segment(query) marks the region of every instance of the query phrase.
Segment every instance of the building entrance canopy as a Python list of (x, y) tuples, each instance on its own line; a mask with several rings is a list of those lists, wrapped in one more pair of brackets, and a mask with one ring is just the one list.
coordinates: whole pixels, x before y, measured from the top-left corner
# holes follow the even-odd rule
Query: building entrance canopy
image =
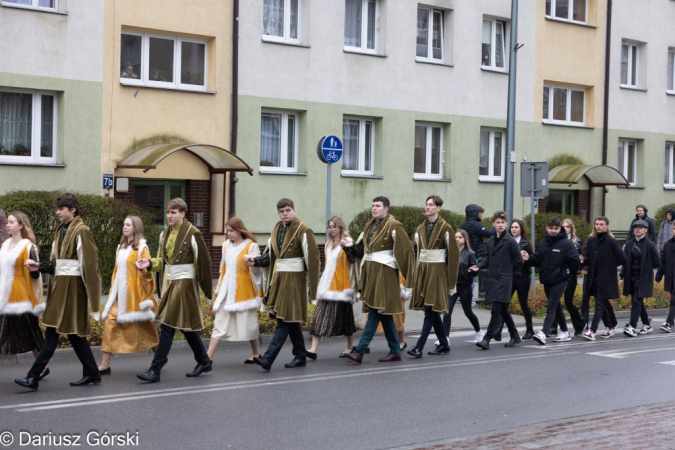
[(550, 170), (548, 177), (549, 184), (553, 183), (570, 185), (579, 183), (582, 178), (586, 177), (591, 187), (598, 186), (618, 185), (627, 186), (630, 184), (625, 177), (616, 169), (612, 167), (604, 165), (560, 165)]

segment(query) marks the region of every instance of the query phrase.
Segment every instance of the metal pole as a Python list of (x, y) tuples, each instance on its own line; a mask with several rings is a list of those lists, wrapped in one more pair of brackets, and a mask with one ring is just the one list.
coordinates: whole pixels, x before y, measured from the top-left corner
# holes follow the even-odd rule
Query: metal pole
[[(529, 165), (529, 170), (531, 181), (531, 187), (530, 191), (531, 195), (531, 230), (532, 252), (534, 253), (536, 246), (535, 223), (535, 187), (536, 169), (534, 164)], [(530, 267), (531, 277), (531, 288), (532, 300), (535, 296), (535, 272), (534, 267)]]
[(517, 53), (518, 48), (517, 37), (518, 0), (512, 0), (511, 17), (510, 49), (509, 72), (508, 98), (507, 115), (507, 139), (506, 154), (507, 160), (505, 176), (504, 209), (510, 219), (513, 219), (513, 201), (514, 178), (515, 152), (514, 148), (515, 130), (515, 109), (516, 87)]
[(331, 181), (332, 175), (332, 163), (327, 163), (327, 185), (326, 208), (326, 243), (328, 243), (329, 237), (328, 222), (331, 216), (331, 189), (332, 179)]

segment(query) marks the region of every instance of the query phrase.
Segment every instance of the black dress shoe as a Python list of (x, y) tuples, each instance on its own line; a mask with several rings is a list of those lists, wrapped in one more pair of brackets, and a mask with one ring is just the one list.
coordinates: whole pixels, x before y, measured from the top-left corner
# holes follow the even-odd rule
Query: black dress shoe
[(253, 360), (256, 364), (262, 367), (265, 371), (269, 371), (271, 369), (271, 365), (265, 358), (260, 356), (261, 357), (254, 357)]
[(284, 367), (289, 368), (293, 368), (302, 367), (306, 366), (306, 361), (305, 359), (301, 359), (296, 357), (289, 363), (284, 364)]
[[(369, 354), (370, 353), (370, 349), (371, 348), (367, 347), (365, 353), (365, 354)], [(356, 352), (356, 347), (355, 345), (352, 349), (352, 352)]]
[(191, 373), (186, 373), (186, 377), (197, 377), (201, 375), (203, 373), (210, 372), (212, 369), (212, 361), (209, 361), (208, 364), (203, 365), (201, 364), (197, 364), (194, 369)]
[(440, 355), (450, 353), (451, 350), (449, 346), (445, 347), (441, 346), (437, 346), (433, 351), (429, 351), (427, 355)]
[(511, 338), (509, 342), (504, 345), (506, 347), (513, 347), (518, 344), (522, 342), (521, 338), (520, 337), (516, 335), (516, 336)]
[(522, 336), (522, 340), (528, 340), (532, 339), (534, 335), (534, 331), (532, 330), (527, 330), (525, 334)]
[(101, 370), (99, 370), (99, 373), (102, 375), (110, 375), (111, 373), (111, 367), (108, 367), (108, 368)]
[(309, 359), (316, 360), (317, 358), (317, 353), (313, 352), (306, 351), (306, 357), (311, 358)]
[(407, 343), (408, 342), (404, 343), (405, 344), (401, 347), (400, 348), (401, 351), (406, 349), (407, 347)]
[(346, 353), (342, 352), (344, 353), (340, 353), (338, 357), (341, 358), (347, 358), (347, 354), (349, 353)]
[(33, 390), (37, 390), (39, 385), (39, 381), (31, 376), (28, 376), (22, 379), (14, 379), (15, 383), (23, 387), (28, 388)]
[(477, 343), (476, 344), (476, 345), (484, 350), (488, 350), (490, 347), (489, 340), (483, 339), (483, 340)]
[(409, 351), (407, 351), (407, 355), (408, 354), (416, 359), (422, 358), (423, 354), (423, 350), (417, 347), (415, 347)]
[[(246, 359), (244, 362), (244, 364), (255, 364), (255, 361), (252, 359)], [(262, 355), (258, 355), (259, 358)]]
[(50, 373), (50, 369), (48, 368), (46, 368), (39, 377), (38, 380), (41, 380), (45, 378)]
[(70, 382), (71, 387), (72, 386), (83, 386), (91, 384), (100, 384), (101, 382), (101, 376), (102, 375), (98, 374), (94, 376), (90, 375), (91, 376), (85, 376), (81, 379), (76, 382)]
[(502, 340), (502, 336), (500, 332), (499, 334), (494, 335), (493, 338), (495, 341), (500, 342)]
[(137, 378), (138, 378), (144, 381), (152, 383), (155, 382), (159, 382), (160, 380), (160, 374), (151, 368), (149, 368), (145, 373), (141, 374), (137, 374)]

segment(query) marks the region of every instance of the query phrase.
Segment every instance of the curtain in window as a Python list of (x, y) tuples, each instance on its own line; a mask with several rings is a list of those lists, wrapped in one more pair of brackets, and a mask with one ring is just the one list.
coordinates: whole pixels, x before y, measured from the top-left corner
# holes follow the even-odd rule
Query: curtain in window
[(299, 11), (298, 6), (298, 0), (290, 0), (290, 38), (294, 39), (298, 39), (298, 15)]
[(280, 154), (281, 156), (281, 114), (275, 114), (263, 113), (261, 117), (261, 139), (260, 162), (260, 166), (281, 167)]
[(488, 20), (484, 20), (483, 24), (482, 41), (482, 66), (491, 66), (491, 54), (492, 32), (492, 21)]
[(344, 120), (343, 125), (343, 144), (344, 148), (343, 157), (343, 170), (359, 170), (359, 120)]
[(623, 44), (621, 54), (621, 73), (620, 75), (621, 79), (620, 83), (624, 85), (628, 83), (628, 56), (629, 48), (627, 44)]
[(667, 85), (667, 89), (671, 90), (675, 90), (674, 78), (675, 66), (675, 51), (671, 50), (668, 54), (668, 64)]
[(572, 19), (575, 21), (586, 22), (586, 0), (573, 0), (573, 15)]
[(442, 13), (438, 11), (433, 13), (432, 45), (433, 59), (442, 59)]
[(53, 140), (54, 118), (54, 96), (48, 95), (41, 95), (41, 125), (40, 148), (40, 157), (53, 157)]
[(345, 24), (344, 45), (351, 47), (361, 47), (362, 10), (362, 0), (346, 0), (345, 5)]
[(572, 90), (571, 93), (570, 118), (570, 122), (577, 122), (582, 123), (584, 120), (584, 92)]
[(283, 37), (284, 27), (284, 0), (264, 0), (263, 7), (263, 35)]
[(32, 148), (32, 114), (33, 98), (32, 94), (28, 94), (9, 92), (0, 92), (0, 155), (29, 156)]
[(375, 29), (376, 25), (375, 21), (376, 17), (376, 0), (369, 0), (367, 7), (367, 49), (375, 49)]
[(121, 74), (127, 65), (132, 65), (134, 69), (133, 73), (138, 77), (141, 73), (141, 45), (142, 38), (139, 36), (122, 34), (121, 41), (121, 49), (120, 58)]
[(437, 175), (440, 174), (441, 144), (441, 129), (437, 127), (432, 127), (431, 158), (431, 174)]
[(493, 161), (493, 175), (496, 177), (502, 177), (502, 132), (494, 132), (493, 144), (494, 148), (493, 150), (494, 154)]
[(489, 156), (490, 134), (490, 130), (481, 130), (480, 135), (480, 142), (479, 165), (479, 175), (489, 175)]
[(181, 42), (181, 83), (186, 84), (197, 85), (204, 86), (205, 49), (205, 45), (203, 44), (187, 42)]
[(553, 88), (553, 119), (560, 121), (567, 121), (567, 89)]
[(495, 63), (496, 67), (501, 68), (505, 68), (504, 57), (504, 26), (503, 22), (495, 22), (496, 29), (495, 34)]
[(427, 131), (426, 126), (419, 126), (419, 125), (415, 127), (415, 136), (414, 159), (414, 173), (424, 174), (426, 171), (426, 141)]
[(429, 14), (429, 11), (425, 9), (418, 9), (417, 20), (417, 47), (416, 56), (425, 58), (428, 57), (428, 30), (429, 22), (428, 18)]

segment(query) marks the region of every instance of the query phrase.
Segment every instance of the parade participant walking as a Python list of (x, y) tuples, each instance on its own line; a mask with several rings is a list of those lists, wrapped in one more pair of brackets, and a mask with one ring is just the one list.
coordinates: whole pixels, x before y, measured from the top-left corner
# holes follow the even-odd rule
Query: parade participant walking
[(306, 366), (306, 351), (300, 323), (307, 321), (308, 286), (310, 299), (316, 299), (320, 262), (318, 250), (312, 230), (297, 218), (293, 201), (283, 197), (276, 205), (280, 221), (275, 225), (263, 256), (255, 257), (246, 254), (243, 259), (246, 264), (250, 266), (271, 268), (267, 280), (270, 285), (265, 287), (264, 304), (271, 317), (276, 318), (277, 328), (267, 351), (260, 357), (254, 357), (253, 360), (266, 371), (270, 370), (284, 343), (289, 336), (293, 345), (294, 360), (284, 365), (287, 369)]
[(472, 284), (477, 272), (470, 272), (469, 268), (477, 264), (475, 254), (470, 247), (468, 235), (465, 230), (459, 229), (455, 234), (455, 238), (460, 254), (459, 264), (456, 287), (456, 292), (448, 297), (448, 313), (443, 315), (443, 320), (444, 334), (449, 338), (451, 326), (451, 317), (458, 298), (460, 299), (462, 308), (465, 315), (472, 325), (476, 333), (474, 340), (475, 344), (483, 339), (484, 335), (480, 328), (479, 320), (472, 310), (472, 301), (473, 293)]
[(512, 317), (508, 310), (512, 295), (512, 285), (514, 273), (518, 274), (522, 268), (523, 261), (518, 245), (515, 240), (506, 230), (508, 218), (504, 211), (498, 211), (493, 214), (492, 220), (495, 233), (489, 240), (485, 259), (480, 261), (468, 270), (475, 271), (486, 268), (488, 269), (488, 274), (486, 300), (492, 301), (491, 319), (488, 326), (487, 332), (482, 340), (475, 345), (485, 350), (490, 349), (490, 341), (503, 322), (507, 326), (511, 339), (504, 347), (512, 347), (520, 343), (521, 339), (516, 328)]
[(78, 382), (70, 382), (71, 386), (80, 386), (101, 383), (101, 377), (89, 343), (86, 338), (90, 333), (90, 312), (97, 315), (99, 311), (101, 290), (101, 281), (98, 269), (98, 251), (90, 230), (82, 221), (79, 202), (75, 194), (67, 193), (55, 199), (56, 215), (61, 223), (55, 233), (50, 260), (44, 261), (28, 260), (25, 264), (29, 271), (46, 273), (50, 274), (46, 306), (41, 322), (46, 328), (44, 344), (35, 362), (25, 378), (14, 381), (21, 386), (34, 390), (38, 389), (39, 379), (57, 348), (59, 334), (66, 334), (83, 367), (83, 376)]
[(465, 220), (460, 227), (460, 229), (464, 229), (469, 236), (469, 243), (470, 247), (475, 253), (477, 259), (480, 259), (484, 257), (486, 253), (486, 248), (483, 239), (492, 237), (495, 233), (495, 230), (484, 227), (481, 221), (484, 212), (483, 208), (475, 204), (470, 204), (465, 207)]
[(565, 318), (560, 301), (567, 287), (570, 272), (576, 274), (580, 264), (578, 252), (562, 228), (559, 217), (552, 216), (547, 220), (546, 229), (546, 236), (538, 245), (536, 252), (531, 255), (524, 251), (521, 252), (523, 259), (530, 262), (532, 266), (540, 268), (539, 276), (548, 300), (546, 316), (543, 325), (543, 329), (534, 335), (533, 339), (542, 345), (546, 344), (546, 332), (550, 327), (556, 317), (561, 329), (560, 333), (554, 338), (554, 342), (563, 342), (570, 341), (571, 337), (568, 331)]
[[(29, 272), (24, 265), (28, 260), (38, 261), (38, 252), (35, 243), (35, 236), (27, 217), (23, 212), (13, 211), (7, 218), (6, 231), (10, 237), (0, 246), (0, 355), (12, 355), (30, 352), (37, 358), (44, 342), (43, 333), (39, 326), (38, 316), (42, 314), (44, 310), (42, 281), (39, 272)], [(40, 379), (48, 374), (49, 368), (41, 374)]]
[(159, 343), (150, 367), (146, 372), (136, 375), (140, 379), (147, 382), (160, 382), (160, 372), (168, 360), (168, 354), (171, 348), (176, 330), (181, 330), (193, 353), (196, 365), (192, 372), (186, 373), (186, 377), (195, 377), (212, 370), (212, 364), (205, 350), (199, 331), (204, 328), (202, 307), (199, 292), (200, 288), (207, 299), (212, 299), (211, 259), (201, 232), (186, 219), (187, 205), (182, 198), (174, 198), (168, 202), (165, 209), (168, 225), (160, 236), (157, 257), (150, 259), (140, 259), (136, 264), (137, 269), (142, 270), (151, 267), (152, 272), (159, 272), (162, 280), (160, 300), (155, 319), (161, 324)]
[(671, 293), (671, 297), (669, 311), (667, 318), (660, 328), (663, 331), (669, 333), (673, 331), (673, 326), (675, 323), (675, 227), (673, 227), (670, 240), (666, 241), (660, 256), (661, 258), (661, 265), (656, 275), (656, 281), (659, 282), (665, 277), (664, 284), (664, 290)]
[(261, 355), (258, 344), (259, 330), (258, 311), (262, 302), (261, 269), (256, 267), (249, 267), (244, 261), (244, 257), (248, 255), (255, 258), (260, 255), (260, 249), (253, 234), (246, 228), (242, 220), (237, 217), (231, 217), (226, 224), (227, 238), (222, 247), (222, 258), (220, 268), (220, 276), (214, 295), (215, 300), (211, 309), (215, 312), (214, 325), (207, 356), (212, 360), (221, 340), (236, 341), (248, 341), (251, 347), (252, 355), (243, 363), (254, 364), (253, 358)]
[[(624, 249), (626, 261), (623, 265), (620, 276), (623, 284), (623, 294), (631, 297), (631, 310), (630, 321), (624, 328), (624, 335), (634, 337), (638, 334), (642, 335), (650, 333), (652, 329), (649, 316), (643, 300), (653, 296), (654, 269), (660, 268), (661, 262), (655, 244), (646, 238), (648, 227), (647, 221), (638, 220), (633, 223), (633, 238), (627, 242)], [(638, 317), (642, 320), (643, 326), (640, 332), (636, 331)]]
[(143, 222), (138, 216), (127, 216), (123, 222), (122, 237), (116, 253), (116, 262), (111, 281), (112, 285), (102, 316), (104, 323), (101, 348), (102, 358), (99, 370), (102, 375), (111, 374), (110, 362), (113, 353), (135, 353), (156, 347), (159, 341), (157, 331), (152, 322), (158, 306), (154, 296), (155, 282), (151, 272), (146, 269), (140, 271), (136, 269), (135, 264), (140, 259), (147, 259), (151, 257), (146, 241), (143, 237)]
[(653, 241), (656, 236), (656, 227), (655, 223), (653, 219), (647, 215), (649, 209), (644, 205), (641, 204), (636, 206), (636, 214), (634, 219), (632, 220), (630, 229), (629, 230), (627, 240), (633, 239), (634, 227), (635, 221), (641, 220), (645, 221), (648, 225), (647, 226), (648, 230), (646, 235), (648, 240)]
[(347, 336), (347, 341), (345, 349), (338, 357), (344, 357), (352, 351), (353, 338), (356, 328), (354, 317), (353, 306), (355, 299), (356, 277), (354, 264), (356, 259), (352, 252), (353, 246), (345, 247), (353, 241), (348, 233), (347, 228), (342, 218), (338, 216), (332, 216), (328, 222), (329, 237), (324, 249), (324, 271), (318, 283), (317, 296), (317, 302), (310, 329), (310, 333), (312, 337), (312, 346), (307, 352), (307, 356), (316, 360), (317, 352), (321, 337)]
[(626, 256), (615, 238), (610, 235), (608, 217), (600, 216), (594, 220), (594, 227), (595, 235), (588, 238), (585, 244), (586, 252), (581, 267), (587, 267), (588, 273), (584, 285), (584, 296), (588, 298), (595, 297), (596, 308), (593, 317), (590, 329), (583, 334), (584, 339), (594, 341), (599, 322), (606, 310), (608, 314), (606, 328), (601, 337), (608, 338), (614, 335), (617, 322), (613, 309), (609, 300), (619, 298), (617, 267), (626, 263)]
[(675, 209), (669, 209), (665, 215), (665, 220), (660, 224), (657, 240), (657, 251), (661, 254), (666, 243), (672, 238), (675, 221)]
[(450, 347), (443, 325), (440, 313), (449, 313), (448, 301), (450, 290), (454, 290), (456, 286), (460, 254), (453, 228), (439, 214), (444, 202), (438, 195), (432, 195), (427, 198), (425, 206), (425, 219), (417, 228), (413, 234), (414, 258), (413, 290), (409, 308), (413, 310), (424, 310), (424, 321), (420, 336), (415, 346), (406, 353), (416, 358), (421, 358), (426, 341), (433, 328), (440, 341), (439, 345), (434, 351), (430, 351), (428, 355), (438, 355), (450, 352)]
[(368, 346), (372, 339), (378, 324), (381, 323), (390, 349), (388, 355), (378, 361), (383, 362), (400, 361), (401, 350), (393, 316), (403, 312), (399, 271), (408, 285), (411, 281), (413, 266), (412, 244), (401, 224), (388, 213), (390, 204), (388, 197), (379, 196), (373, 199), (371, 210), (372, 217), (355, 243), (353, 251), (356, 258), (363, 258), (361, 269), (361, 298), (363, 302), (363, 310), (368, 313), (368, 318), (360, 341), (355, 350), (346, 355), (348, 359), (360, 364)]

